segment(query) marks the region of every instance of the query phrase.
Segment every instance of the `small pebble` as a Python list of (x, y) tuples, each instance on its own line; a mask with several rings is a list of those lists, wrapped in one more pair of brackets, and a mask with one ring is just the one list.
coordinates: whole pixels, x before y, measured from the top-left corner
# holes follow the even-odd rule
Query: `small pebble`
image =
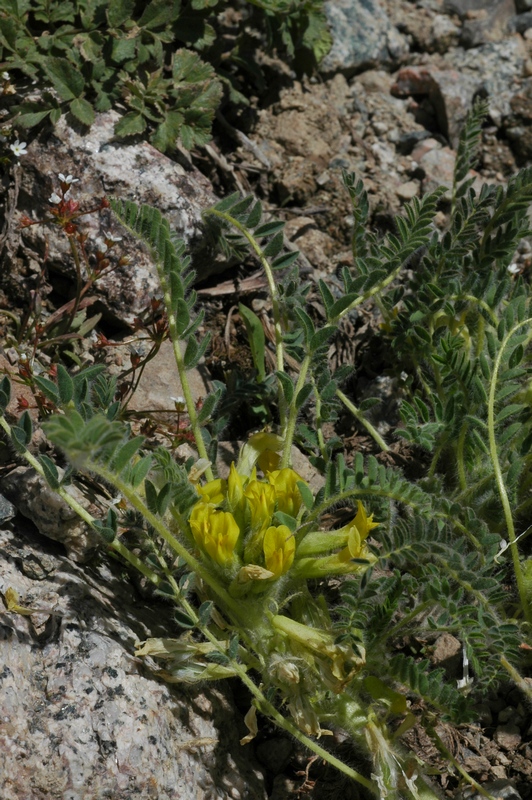
[(413, 197), (417, 196), (419, 192), (419, 184), (414, 181), (408, 181), (397, 188), (395, 193), (399, 199), (406, 201), (413, 199)]

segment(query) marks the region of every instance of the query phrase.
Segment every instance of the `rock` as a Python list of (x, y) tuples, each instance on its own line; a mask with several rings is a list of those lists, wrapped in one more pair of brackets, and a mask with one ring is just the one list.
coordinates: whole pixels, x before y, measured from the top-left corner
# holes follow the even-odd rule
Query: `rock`
[[(497, 10), (506, 5), (506, 0), (444, 0), (443, 5), (443, 10), (450, 14), (456, 14), (462, 18), (472, 18), (484, 16)], [(514, 4), (514, 0), (512, 0), (512, 5)]]
[(458, 44), (461, 31), (460, 27), (453, 22), (448, 16), (441, 14), (436, 14), (433, 18), (431, 28), (431, 34), (429, 47), (439, 53), (443, 53), (447, 51), (452, 47)]
[(303, 253), (313, 266), (318, 268), (327, 266), (330, 260), (334, 244), (334, 240), (326, 232), (319, 229), (316, 224), (315, 220), (309, 217), (297, 217), (288, 221), (285, 226), (285, 232), (287, 236)]
[(260, 141), (275, 143), (278, 149), (278, 155), (272, 159), (276, 166), (275, 177), (282, 175), (287, 167), (287, 156), (297, 157), (318, 165), (321, 170), (328, 165), (332, 153), (338, 152), (342, 136), (342, 130), (338, 110), (345, 116), (352, 108), (353, 102), (349, 85), (343, 76), (337, 76), (332, 80), (320, 85), (302, 85), (296, 81), (293, 86), (282, 91), (279, 102), (271, 110), (267, 109), (260, 113), (260, 120), (257, 130), (261, 137)]
[(421, 67), (408, 67), (400, 70), (392, 90), (396, 96), (415, 95), (427, 95), (435, 110), (440, 131), (446, 137), (456, 146), (466, 116), (471, 106), (473, 97), (478, 87), (478, 81), (474, 76), (462, 74), (455, 70), (439, 70), (432, 67), (419, 66)]
[(532, 11), (528, 11), (522, 14), (514, 16), (510, 21), (509, 25), (509, 29), (520, 34), (525, 34), (525, 32), (532, 28)]
[(503, 119), (510, 114), (510, 101), (516, 89), (516, 84), (523, 71), (525, 62), (528, 56), (526, 47), (520, 35), (513, 35), (506, 38), (504, 42), (486, 44), (470, 50), (463, 50), (459, 48), (444, 55), (443, 62), (463, 76), (473, 77), (476, 85), (475, 92), (487, 98), (489, 102), (489, 116), (495, 125), (500, 126)]
[(532, 10), (532, 0), (515, 0), (515, 4), (516, 10), (518, 14)]
[(502, 748), (511, 752), (515, 752), (521, 743), (522, 739), (519, 727), (512, 723), (506, 723), (506, 724), (498, 726), (495, 732), (494, 737), (495, 742)]
[[(61, 543), (66, 547), (69, 557), (75, 561), (81, 562), (86, 561), (101, 542), (100, 536), (86, 523), (81, 520), (73, 509), (57, 494), (49, 487), (45, 480), (30, 467), (21, 466), (14, 469), (0, 481), (0, 489), (9, 499), (20, 513), (32, 521), (42, 535)], [(72, 484), (64, 488), (73, 498), (97, 518), (103, 515), (101, 508), (91, 505), (82, 493)], [(64, 473), (58, 466), (60, 479)]]
[(424, 9), (418, 1), (415, 5), (402, 3), (389, 4), (388, 8), (392, 22), (401, 33), (405, 35), (410, 45), (411, 52), (436, 53), (444, 53), (452, 46), (457, 46), (461, 32), (461, 27), (447, 15), (434, 13), (432, 9)]
[[(512, 706), (508, 706), (499, 712), (498, 719), (499, 724), (503, 724), (508, 722), (512, 720), (516, 722), (519, 715), (517, 709)], [(522, 720), (522, 714), (521, 717)]]
[(401, 135), (396, 143), (396, 147), (399, 153), (403, 155), (409, 155), (417, 144), (425, 139), (431, 138), (430, 132), (425, 130), (420, 131), (409, 131)]
[(474, 752), (468, 748), (464, 747), (461, 751), (460, 759), (463, 766), (469, 773), (482, 774), (489, 774), (491, 767), (490, 761), (484, 756)]
[[(110, 111), (99, 115), (88, 133), (70, 128), (63, 116), (51, 133), (44, 132), (28, 146), (28, 153), (24, 157), (18, 211), (34, 219), (44, 215), (51, 192), (58, 191), (58, 173), (71, 174), (80, 180), (72, 186), (71, 195), (83, 209), (94, 207), (104, 195), (132, 200), (139, 205), (144, 203), (157, 207), (168, 220), (174, 231), (188, 242), (197, 274), (202, 279), (228, 265), (212, 257), (203, 229), (200, 212), (217, 201), (209, 182), (196, 168), (187, 169), (158, 151), (147, 142), (115, 142), (113, 130), (118, 117), (116, 112)], [(88, 253), (94, 252), (94, 242), (108, 230), (125, 237), (119, 246), (121, 252), (130, 257), (130, 264), (119, 268), (98, 280), (96, 290), (104, 316), (115, 323), (131, 324), (135, 316), (145, 308), (151, 296), (160, 293), (156, 270), (144, 247), (136, 239), (125, 234), (109, 210), (100, 215), (92, 214), (81, 218), (80, 225), (88, 234)], [(20, 245), (24, 251), (24, 259), (33, 258), (40, 264), (48, 242), (47, 269), (55, 274), (54, 288), (72, 297), (75, 273), (67, 237), (60, 231), (51, 235), (49, 226), (37, 225), (11, 231), (7, 244), (7, 259), (18, 264)]]
[(505, 122), (506, 128), (505, 132), (513, 152), (520, 164), (526, 163), (532, 154), (532, 78), (528, 78), (523, 83), (519, 91), (512, 97), (510, 102), (511, 114)]
[[(1, 604), (0, 673), (0, 768), (2, 775), (2, 799), (41, 798), (48, 800), (131, 800), (195, 800), (203, 798), (267, 800), (262, 777), (252, 750), (238, 745), (245, 728), (225, 685), (179, 688), (162, 682), (147, 662), (134, 657), (135, 642), (153, 636), (176, 636), (171, 607), (155, 601), (148, 607), (123, 575), (123, 568), (104, 559), (91, 563), (90, 573), (36, 540), (30, 530), (0, 531), (1, 552), (0, 591), (17, 590), (21, 604), (40, 610), (28, 617), (5, 612)], [(36, 583), (20, 571), (20, 553), (53, 561), (53, 574)]]
[[(179, 378), (171, 342), (167, 339), (162, 345), (157, 355), (147, 363), (143, 371), (138, 385), (127, 407), (133, 411), (173, 409), (174, 405), (171, 398), (182, 396), (183, 392)], [(211, 386), (208, 372), (204, 365), (200, 364), (197, 368), (188, 371), (187, 375), (192, 393), (195, 400), (205, 397), (209, 393)]]
[(17, 511), (14, 505), (1, 494), (0, 495), (0, 524), (3, 524), (11, 519), (16, 515)]
[(425, 178), (423, 179), (422, 186), (423, 193), (433, 191), (439, 186), (445, 186), (450, 190), (453, 184), (454, 172), (456, 158), (454, 152), (448, 148), (431, 149), (418, 163), (425, 173)]
[[(505, 779), (498, 779), (498, 780), (487, 782), (482, 784), (482, 788), (495, 800), (522, 800), (521, 796), (509, 780)], [(470, 787), (466, 787), (457, 795), (457, 800), (484, 800), (486, 795), (476, 791)]]
[(358, 84), (362, 86), (367, 93), (389, 93), (393, 82), (390, 74), (381, 70), (376, 69), (374, 70), (368, 70), (360, 74), (353, 85), (353, 90), (356, 91), (356, 85)]
[(419, 184), (415, 181), (408, 181), (396, 189), (396, 195), (402, 200), (406, 202), (411, 200), (419, 194)]
[(417, 163), (420, 172), (423, 176), (422, 185), (423, 193), (432, 191), (439, 186), (446, 186), (449, 190), (452, 188), (454, 176), (454, 169), (456, 158), (455, 153), (447, 147), (443, 147), (434, 139), (430, 138), (422, 141), (412, 152), (412, 160)]
[(338, 71), (351, 75), (363, 68), (377, 65), (395, 63), (408, 53), (408, 42), (392, 25), (381, 0), (327, 0), (323, 6), (329, 23), (333, 39), (333, 44), (330, 52), (321, 63), (320, 68), (325, 74)]
[(308, 202), (309, 198), (315, 194), (317, 189), (316, 176), (316, 165), (306, 157), (300, 156), (293, 156), (288, 161), (275, 184), (279, 198), (280, 205), (283, 206), (288, 203), (303, 206)]
[(398, 97), (413, 96), (427, 96), (435, 110), (440, 130), (450, 141), (455, 148), (463, 123), (476, 95), (487, 96), (489, 103), (489, 115), (497, 126), (510, 112), (510, 101), (515, 91), (516, 76), (522, 75), (527, 54), (522, 39), (518, 36), (512, 36), (503, 43), (490, 43), (469, 51), (457, 49), (444, 55), (440, 69), (431, 64), (401, 68), (397, 74), (391, 93)]
[(508, 30), (508, 25), (515, 12), (514, 0), (445, 0), (444, 9), (450, 13), (457, 14), (462, 18), (463, 22), (460, 44), (467, 48), (476, 47), (485, 43), (501, 41), (506, 35)]
[(479, 725), (483, 728), (491, 726), (493, 721), (493, 718), (489, 704), (486, 702), (480, 702), (474, 706), (474, 710), (477, 716), (477, 720)]

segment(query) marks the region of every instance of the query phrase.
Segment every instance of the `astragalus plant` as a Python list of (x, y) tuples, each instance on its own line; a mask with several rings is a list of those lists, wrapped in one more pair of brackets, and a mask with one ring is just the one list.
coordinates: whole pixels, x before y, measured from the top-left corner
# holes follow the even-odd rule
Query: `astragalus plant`
[[(336, 297), (323, 279), (318, 286), (327, 319), (317, 326), (305, 301), (310, 287), (299, 280), (295, 254), (284, 251), (282, 223), (264, 220), (260, 202), (232, 195), (204, 215), (225, 248), (257, 257), (268, 279), (275, 336), (275, 373), (264, 377), (264, 343), (251, 310), (245, 315), (260, 380), (268, 379), (277, 387), (270, 428), (249, 437), (225, 480), (213, 474), (225, 387), (219, 383), (198, 407), (186, 377), (210, 346), (207, 338), (197, 338), (204, 314), (198, 313), (189, 258), (157, 210), (120, 200), (109, 201), (120, 222), (148, 244), (158, 269), (171, 341), (198, 456), (180, 465), (168, 450), (131, 433), (103, 371), (94, 368), (71, 375), (59, 364), (56, 382), (40, 378), (39, 386), (59, 410), (43, 424), (47, 436), (72, 464), (70, 475), (89, 473), (122, 497), (103, 520), (94, 520), (68, 496), (52, 458), (30, 454), (32, 427), (27, 414), (11, 427), (3, 416), (0, 423), (17, 449), (102, 537), (104, 542), (144, 576), (168, 602), (168, 638), (140, 642), (137, 653), (161, 661), (161, 674), (170, 682), (194, 682), (238, 676), (250, 691), (251, 708), (246, 717), (250, 742), (265, 716), (362, 786), (368, 798), (437, 798), (421, 762), (401, 749), (400, 735), (418, 721), (445, 753), (435, 725), (439, 719), (473, 720), (475, 702), (509, 672), (515, 677), (530, 625), (530, 561), (519, 556), (517, 538), (528, 525), (532, 431), (529, 380), (530, 301), (525, 278), (508, 269), (518, 242), (528, 232), (527, 208), (532, 196), (532, 170), (523, 171), (505, 187), (484, 187), (477, 196), (469, 178), (484, 109), (478, 105), (471, 114), (459, 148), (449, 230), (441, 233), (432, 223), (445, 190), (412, 201), (396, 221), (397, 232), (382, 239), (367, 231), (368, 201), (360, 181), (345, 175), (354, 210), (353, 267), (342, 270), (343, 292)], [(347, 313), (376, 302), (382, 316), (380, 332), (390, 354), (388, 369), (401, 388), (403, 428), (394, 434), (409, 441), (427, 465), (424, 476), (413, 483), (399, 470), (358, 454), (347, 464), (339, 437), (325, 438), (343, 403), (365, 424), (381, 449), (390, 447), (363, 414), (369, 404), (357, 406), (343, 389), (351, 368), (331, 372), (327, 357), (329, 340)], [(414, 636), (436, 636), (444, 631), (458, 638), (473, 672), (457, 684), (400, 645)], [(291, 466), (293, 441), (306, 448), (313, 464), (324, 473), (324, 485), (315, 495)], [(341, 728), (372, 761), (370, 770), (339, 759), (326, 736)], [(351, 510), (343, 527), (324, 531), (324, 514), (341, 508)], [(8, 405), (8, 378), (0, 386), (2, 406)], [(415, 717), (408, 707), (414, 695), (423, 700)], [(459, 764), (453, 763), (461, 779), (475, 783)], [(126, 546), (131, 529), (138, 533), (134, 545)], [(513, 574), (517, 591), (507, 589)]]

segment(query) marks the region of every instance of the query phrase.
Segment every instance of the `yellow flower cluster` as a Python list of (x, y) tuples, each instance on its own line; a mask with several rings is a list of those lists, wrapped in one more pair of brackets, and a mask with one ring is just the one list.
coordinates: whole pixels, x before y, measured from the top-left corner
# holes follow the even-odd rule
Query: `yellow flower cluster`
[[(359, 567), (351, 560), (368, 561), (374, 560), (366, 546), (367, 535), (377, 525), (359, 500), (357, 514), (351, 523), (340, 530), (327, 532), (320, 531), (308, 532), (302, 537), (293, 532), (302, 506), (302, 497), (298, 484), (303, 479), (291, 468), (265, 470), (266, 478), (259, 481), (254, 468), (249, 476), (240, 474), (232, 463), (228, 478), (213, 480), (197, 488), (200, 498), (193, 508), (189, 520), (192, 535), (199, 549), (218, 565), (229, 569), (228, 576), (242, 586), (253, 582), (275, 580), (292, 570), (294, 577), (309, 578), (352, 572)], [(279, 512), (295, 521), (292, 525), (276, 524), (285, 520), (275, 515)]]
[[(296, 517), (303, 501), (297, 483), (302, 479), (295, 471), (289, 468), (267, 472), (267, 481), (258, 481), (255, 469), (249, 477), (240, 475), (232, 463), (228, 480), (216, 479), (197, 489), (201, 499), (192, 509), (189, 521), (194, 539), (198, 545), (213, 561), (222, 566), (262, 561), (270, 577), (278, 578), (289, 570), (293, 562), (296, 548), (295, 538), (287, 525), (273, 525), (273, 515), (277, 511)], [(247, 570), (243, 577), (248, 579), (251, 573)]]

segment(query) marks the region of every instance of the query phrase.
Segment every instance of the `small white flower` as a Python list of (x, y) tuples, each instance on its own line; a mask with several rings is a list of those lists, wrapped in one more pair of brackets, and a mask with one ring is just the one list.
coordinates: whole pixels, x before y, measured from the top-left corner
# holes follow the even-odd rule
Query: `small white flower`
[(186, 402), (184, 397), (180, 396), (175, 397), (171, 395), (171, 399), (174, 403), (176, 407), (183, 407), (183, 409), (186, 405)]
[(26, 146), (27, 142), (21, 142), (17, 139), (13, 144), (9, 145), (9, 147), (12, 151), (15, 156), (18, 157), (27, 153)]
[(61, 182), (65, 183), (70, 185), (74, 183), (79, 182), (79, 179), (75, 178), (71, 175), (70, 174), (66, 176), (62, 173), (59, 173), (58, 177)]
[(521, 269), (519, 265), (515, 262), (512, 263), (507, 266), (507, 271), (511, 274), (517, 274), (519, 273)]
[(61, 197), (54, 192), (53, 192), (49, 198), (49, 202), (53, 204), (57, 204), (61, 203)]
[(5, 71), (3, 71), (1, 76), (4, 81), (9, 81), (10, 79), (10, 77), (9, 72)]
[(122, 241), (122, 237), (118, 236), (115, 236), (108, 232), (104, 232), (104, 236), (107, 241), (114, 242), (118, 242)]
[(104, 242), (99, 238), (97, 238), (95, 244), (96, 244), (96, 248), (98, 252), (104, 254), (107, 252), (108, 248), (107, 244)]

